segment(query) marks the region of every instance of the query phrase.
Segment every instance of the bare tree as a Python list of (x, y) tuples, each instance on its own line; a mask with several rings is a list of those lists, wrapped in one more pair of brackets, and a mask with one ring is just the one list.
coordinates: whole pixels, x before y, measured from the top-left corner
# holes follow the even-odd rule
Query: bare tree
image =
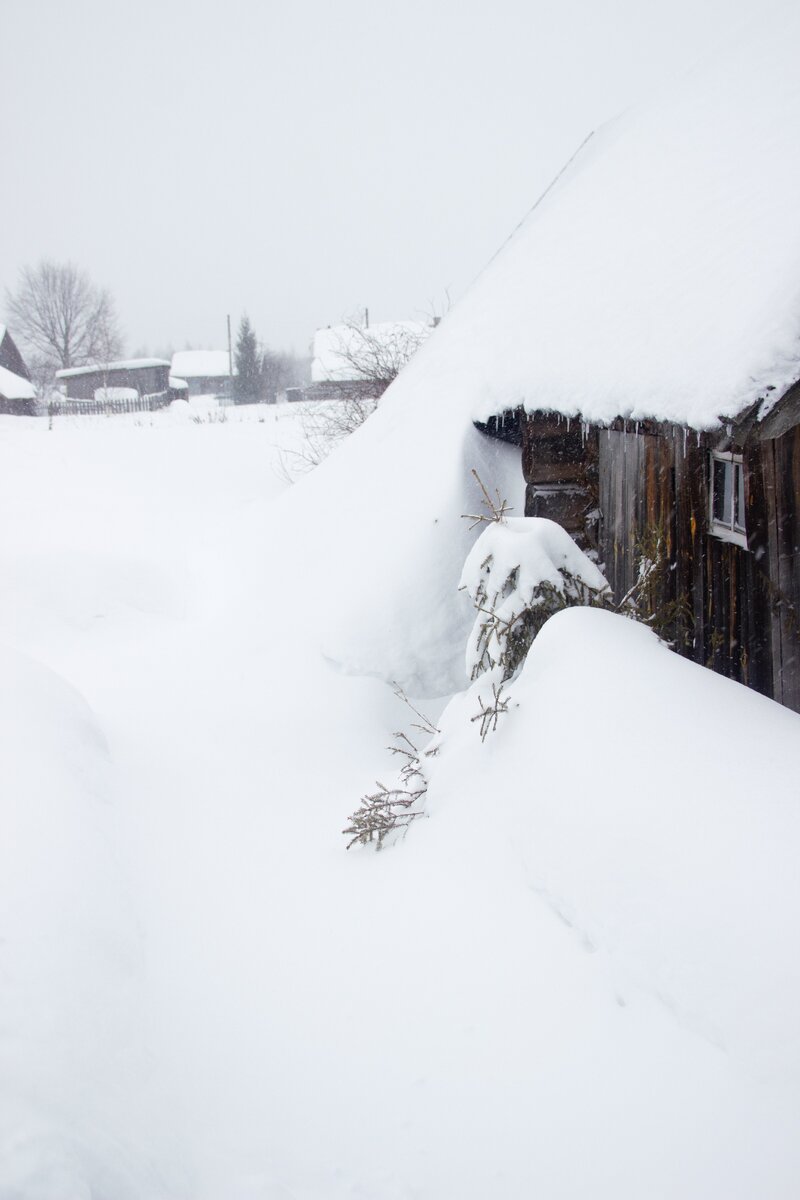
[(375, 410), (383, 394), (440, 321), (436, 315), (423, 321), (386, 323), (370, 326), (365, 312), (364, 324), (353, 318), (340, 327), (331, 330), (326, 355), (326, 365), (330, 373), (330, 384), (335, 390), (335, 398), (307, 401), (301, 413), (303, 438), (300, 449), (286, 455), (285, 474), (289, 477), (318, 465), (342, 439), (355, 431)]
[(6, 292), (6, 308), (9, 322), (37, 365), (37, 376), (60, 369), (94, 363), (107, 363), (121, 354), (122, 342), (112, 297), (106, 289), (99, 288), (72, 263), (62, 264), (43, 259), (36, 266), (22, 268), (15, 292)]
[(337, 331), (332, 347), (338, 361), (337, 372), (341, 378), (373, 385), (374, 399), (378, 399), (428, 337), (432, 327), (437, 323), (435, 319), (429, 323), (403, 322), (371, 326), (351, 320)]
[(376, 409), (378, 402), (376, 397), (345, 393), (339, 399), (329, 400), (304, 401), (296, 405), (298, 412), (302, 434), (298, 448), (283, 451), (283, 474), (289, 481), (319, 465), (341, 441), (355, 431)]

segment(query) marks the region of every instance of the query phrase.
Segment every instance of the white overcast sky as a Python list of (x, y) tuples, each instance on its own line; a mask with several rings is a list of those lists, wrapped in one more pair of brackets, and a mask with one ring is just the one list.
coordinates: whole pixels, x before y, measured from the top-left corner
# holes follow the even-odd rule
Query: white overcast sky
[(460, 295), (588, 132), (699, 60), (759, 11), (753, 0), (527, 0), (363, 2), (359, 0), (216, 0), (136, 0), (3, 0), (0, 16), (3, 70), (0, 290), (14, 285), (19, 267), (46, 257), (73, 261), (113, 291), (129, 351), (224, 345), (226, 313), (249, 313), (260, 337), (272, 346), (306, 350), (315, 329), (368, 305), (373, 320), (419, 315)]

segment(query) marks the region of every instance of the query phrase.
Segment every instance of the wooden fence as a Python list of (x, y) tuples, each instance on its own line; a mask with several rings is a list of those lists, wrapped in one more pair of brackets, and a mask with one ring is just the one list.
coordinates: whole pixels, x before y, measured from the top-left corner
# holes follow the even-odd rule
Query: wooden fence
[(133, 398), (111, 398), (104, 400), (83, 400), (66, 398), (48, 402), (47, 411), (50, 418), (63, 415), (115, 415), (125, 413), (151, 412), (167, 407), (170, 402), (170, 393), (166, 391), (158, 393), (142, 395)]

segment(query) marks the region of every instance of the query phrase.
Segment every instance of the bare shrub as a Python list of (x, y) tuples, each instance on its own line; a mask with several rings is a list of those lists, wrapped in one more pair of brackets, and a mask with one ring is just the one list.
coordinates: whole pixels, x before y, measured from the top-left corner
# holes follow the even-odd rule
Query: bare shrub
[[(349, 838), (347, 850), (356, 844), (374, 843), (375, 850), (380, 850), (389, 834), (405, 833), (414, 820), (424, 815), (424, 811), (420, 806), (427, 790), (427, 778), (422, 767), (422, 758), (435, 756), (438, 747), (432, 745), (421, 751), (406, 732), (398, 731), (393, 734), (394, 743), (388, 747), (390, 753), (402, 760), (397, 781), (392, 788), (376, 780), (376, 790), (365, 795), (356, 811), (349, 817), (349, 825), (341, 832)], [(435, 725), (412, 705), (400, 687), (395, 685), (395, 693), (419, 720), (410, 726), (430, 739), (440, 733)]]

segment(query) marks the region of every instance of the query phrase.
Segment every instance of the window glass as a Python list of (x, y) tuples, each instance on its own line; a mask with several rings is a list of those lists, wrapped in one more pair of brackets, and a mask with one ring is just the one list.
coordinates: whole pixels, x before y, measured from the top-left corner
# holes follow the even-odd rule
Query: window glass
[(731, 473), (733, 465), (729, 460), (713, 459), (713, 506), (712, 511), (714, 520), (729, 527), (732, 525), (732, 484)]
[(735, 502), (734, 527), (743, 533), (745, 529), (745, 506), (744, 483), (744, 473), (742, 464), (738, 463), (734, 464), (735, 478)]
[(712, 452), (710, 464), (710, 513), (713, 532), (737, 543), (746, 546), (746, 526), (744, 472), (742, 460), (740, 456)]

